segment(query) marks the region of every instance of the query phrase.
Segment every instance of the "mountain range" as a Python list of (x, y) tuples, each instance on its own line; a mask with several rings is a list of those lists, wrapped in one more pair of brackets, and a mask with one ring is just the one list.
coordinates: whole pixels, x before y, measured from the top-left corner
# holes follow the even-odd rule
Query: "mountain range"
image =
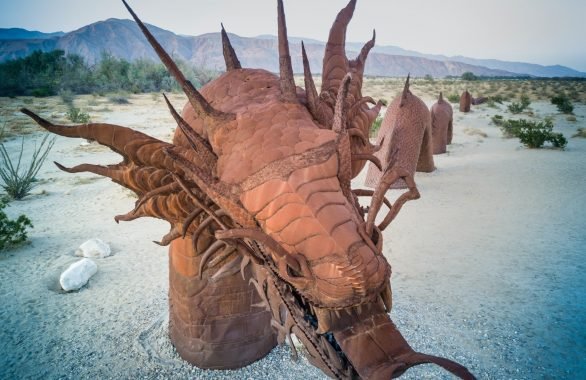
[[(89, 63), (97, 62), (104, 52), (129, 61), (140, 59), (159, 60), (133, 20), (109, 19), (88, 25), (71, 32), (44, 33), (15, 28), (7, 29), (0, 29), (0, 62), (26, 56), (37, 50), (46, 52), (57, 49), (63, 50), (68, 54), (79, 54)], [(477, 75), (486, 76), (513, 76), (526, 75), (540, 77), (586, 77), (585, 73), (561, 65), (547, 66), (518, 62), (510, 62), (491, 59), (484, 60), (458, 56), (452, 57), (426, 54), (403, 49), (395, 46), (375, 46), (369, 56), (365, 71), (366, 75), (377, 76), (405, 76), (409, 73), (414, 76), (430, 75), (434, 77), (459, 76), (465, 72), (472, 72)], [(224, 68), (220, 33), (210, 33), (197, 36), (182, 36), (149, 24), (149, 29), (161, 43), (174, 57), (196, 65), (220, 70)], [(252, 38), (229, 34), (231, 40), (243, 67), (262, 68), (278, 73), (277, 37), (268, 35), (264, 35)], [(303, 73), (300, 44), (303, 39), (313, 71), (315, 75), (321, 71), (325, 42), (316, 40), (293, 37), (289, 38), (294, 73)], [(348, 57), (356, 56), (364, 44), (348, 42), (346, 48)]]

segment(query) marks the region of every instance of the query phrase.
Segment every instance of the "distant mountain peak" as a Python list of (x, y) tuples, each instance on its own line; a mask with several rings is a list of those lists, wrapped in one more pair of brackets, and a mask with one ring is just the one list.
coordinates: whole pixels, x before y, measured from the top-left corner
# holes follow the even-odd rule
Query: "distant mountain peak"
[(46, 39), (63, 36), (65, 33), (61, 31), (57, 32), (48, 33), (44, 33), (39, 31), (32, 31), (21, 28), (0, 28), (0, 40), (15, 40), (38, 39)]
[[(68, 54), (79, 54), (91, 63), (98, 61), (104, 52), (129, 61), (140, 59), (159, 60), (133, 20), (110, 18), (80, 28), (72, 32), (43, 33), (16, 28), (0, 29), (0, 62), (26, 56), (36, 50), (47, 51), (62, 49)], [(459, 56), (452, 57), (426, 54), (404, 49), (396, 46), (375, 46), (368, 59), (365, 71), (365, 75), (386, 76), (405, 76), (409, 72), (414, 76), (432, 75), (433, 77), (458, 76), (467, 71), (483, 76), (508, 76), (527, 75), (547, 77), (564, 76), (586, 77), (586, 74), (561, 65), (545, 66), (520, 62), (510, 62), (493, 59), (477, 59)], [(197, 36), (189, 36), (179, 35), (153, 25), (147, 26), (174, 57), (197, 65), (219, 70), (224, 70), (220, 33), (216, 32)], [(262, 35), (255, 37), (242, 37), (230, 32), (230, 36), (244, 67), (262, 68), (278, 73), (277, 37), (270, 35)], [(305, 42), (312, 69), (317, 74), (321, 69), (325, 42), (308, 38), (290, 37), (289, 40), (293, 54), (293, 68), (296, 73), (302, 73), (303, 69), (299, 53), (301, 40)], [(363, 43), (348, 42), (346, 46), (349, 55), (357, 54), (362, 47)]]

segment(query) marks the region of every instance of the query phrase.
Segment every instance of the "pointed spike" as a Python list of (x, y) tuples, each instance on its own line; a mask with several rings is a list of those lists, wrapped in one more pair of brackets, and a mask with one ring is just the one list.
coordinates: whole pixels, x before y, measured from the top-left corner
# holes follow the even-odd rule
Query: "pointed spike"
[(349, 85), (352, 78), (352, 74), (347, 73), (343, 79), (339, 89), (335, 107), (334, 122), (332, 128), (333, 132), (341, 133), (346, 130), (346, 120), (345, 103), (348, 92)]
[(283, 2), (282, 0), (278, 0), (278, 38), (279, 56), (280, 82), (281, 92), (285, 101), (294, 102), (297, 102), (296, 88), (294, 80), (291, 60), (289, 48)]
[(381, 297), (384, 303), (386, 311), (390, 312), (392, 308), (392, 294), (390, 282), (388, 283), (387, 283), (384, 289), (381, 294)]
[(176, 227), (173, 227), (163, 238), (160, 242), (154, 241), (153, 242), (158, 245), (163, 246), (167, 246), (174, 240), (180, 237), (181, 233), (178, 231)]
[(222, 241), (215, 241), (201, 256), (199, 267), (199, 279), (202, 279), (204, 270), (208, 261), (214, 253), (218, 251), (221, 247), (225, 245), (226, 243)]
[(233, 120), (235, 115), (222, 112), (214, 109), (200, 93), (196, 89), (191, 82), (187, 80), (174, 61), (155, 38), (142, 21), (138, 17), (125, 0), (122, 0), (125, 6), (154, 50), (170, 73), (172, 74), (187, 96), (190, 103), (193, 107), (196, 113), (202, 117), (209, 117), (226, 120)]
[(309, 109), (315, 119), (315, 117), (317, 106), (318, 101), (319, 101), (316, 87), (312, 76), (310, 67), (309, 62), (303, 41), (301, 42), (302, 52), (302, 57), (304, 72), (304, 80), (306, 93), (308, 104)]
[(244, 255), (240, 265), (240, 272), (242, 276), (243, 281), (244, 280), (246, 279), (245, 272), (246, 268), (251, 261), (250, 256), (246, 255)]
[(238, 272), (239, 270), (242, 259), (240, 256), (236, 258), (223, 265), (212, 277), (213, 280), (215, 280), (228, 276), (232, 275)]
[(438, 102), (438, 103), (442, 103), (444, 101), (443, 97), (443, 93), (440, 91)]
[(410, 84), (409, 82), (410, 80), (410, 73), (409, 73), (405, 82), (404, 88), (401, 96), (402, 96), (400, 104), (400, 107), (402, 107), (407, 99), (408, 95), (410, 92), (409, 88)]
[(170, 112), (176, 121), (181, 130), (194, 150), (200, 154), (203, 162), (209, 164), (208, 167), (213, 167), (217, 161), (217, 157), (209, 145), (207, 141), (191, 128), (188, 124), (177, 112), (165, 94), (162, 94), (170, 111)]
[(225, 30), (223, 24), (221, 24), (221, 33), (223, 50), (223, 54), (225, 61), (226, 66), (226, 70), (229, 71), (242, 68), (240, 63), (234, 50), (229, 39), (228, 35)]
[(182, 228), (182, 238), (185, 238), (188, 231), (189, 227), (191, 224), (195, 219), (203, 210), (202, 208), (198, 207), (196, 207), (187, 217), (183, 223)]

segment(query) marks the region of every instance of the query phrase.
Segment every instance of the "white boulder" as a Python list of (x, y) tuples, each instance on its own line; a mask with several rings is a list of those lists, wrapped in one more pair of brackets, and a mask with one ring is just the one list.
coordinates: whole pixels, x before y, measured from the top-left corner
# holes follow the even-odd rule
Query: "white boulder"
[(68, 291), (77, 290), (84, 286), (88, 281), (97, 271), (97, 265), (91, 259), (85, 258), (70, 265), (60, 276), (60, 284), (63, 290)]
[(80, 245), (80, 247), (76, 251), (74, 255), (89, 258), (102, 258), (107, 257), (111, 255), (111, 250), (109, 245), (98, 238), (93, 238)]

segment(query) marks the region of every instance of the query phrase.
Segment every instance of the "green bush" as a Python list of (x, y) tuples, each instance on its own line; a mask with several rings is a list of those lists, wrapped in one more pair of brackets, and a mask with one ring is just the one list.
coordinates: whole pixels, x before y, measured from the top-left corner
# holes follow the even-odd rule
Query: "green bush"
[(496, 126), (501, 126), (503, 124), (504, 120), (503, 116), (497, 114), (492, 117), (491, 120)]
[(0, 202), (0, 252), (20, 244), (27, 240), (27, 227), (31, 228), (33, 227), (32, 223), (28, 217), (24, 215), (20, 215), (16, 220), (9, 219), (3, 210), (6, 206), (6, 201), (2, 199)]
[(40, 145), (35, 148), (28, 166), (22, 171), (21, 166), (24, 147), (24, 137), (22, 137), (21, 146), (16, 166), (11, 159), (3, 143), (0, 143), (0, 178), (4, 182), (0, 186), (5, 190), (8, 196), (14, 199), (20, 199), (29, 194), (32, 189), (35, 185), (35, 178), (55, 141), (55, 137), (49, 139), (50, 134), (47, 133), (43, 138)]
[(500, 95), (489, 96), (488, 100), (493, 102), (495, 103), (502, 104), (504, 100), (504, 98)]
[(551, 98), (551, 103), (557, 106), (559, 112), (566, 114), (572, 114), (574, 108), (572, 104), (570, 99), (564, 94), (562, 95), (555, 96)]
[(67, 118), (73, 122), (76, 123), (83, 123), (81, 124), (89, 123), (91, 118), (89, 114), (82, 111), (80, 109), (75, 107), (71, 107), (66, 114)]
[(540, 122), (530, 121), (522, 119), (518, 120), (509, 120), (503, 121), (500, 125), (501, 130), (506, 138), (518, 137), (522, 143), (529, 148), (541, 148), (548, 140), (554, 147), (564, 149), (567, 144), (567, 141), (563, 134), (553, 132), (553, 123), (550, 118)]
[(516, 114), (520, 113), (527, 109), (531, 103), (529, 97), (525, 95), (522, 95), (519, 103), (515, 102), (512, 102), (508, 107), (508, 109), (511, 113)]
[(452, 103), (459, 103), (460, 99), (460, 95), (456, 94), (449, 94), (447, 97), (448, 101)]

